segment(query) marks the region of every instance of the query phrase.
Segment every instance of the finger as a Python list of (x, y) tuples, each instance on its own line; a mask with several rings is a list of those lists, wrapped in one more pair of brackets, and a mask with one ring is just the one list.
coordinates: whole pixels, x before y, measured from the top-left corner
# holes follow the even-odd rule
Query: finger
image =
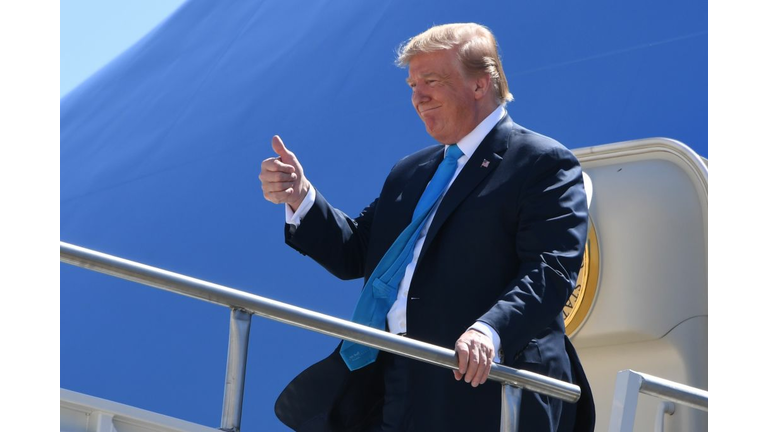
[(294, 181), (289, 181), (287, 182), (262, 182), (262, 190), (265, 192), (279, 192), (286, 191), (294, 186)]
[(473, 344), (470, 351), (469, 355), (469, 359), (466, 373), (464, 379), (466, 383), (470, 383), (474, 378), (478, 368), (479, 360), (479, 354), (477, 345)]
[(286, 147), (281, 139), (278, 135), (274, 135), (272, 139), (272, 147), (276, 154), (277, 154), (281, 157), (292, 157), (293, 155)]
[(293, 193), (294, 189), (290, 188), (283, 191), (273, 192), (265, 192), (264, 195), (265, 199), (276, 204), (281, 204), (287, 202)]
[(266, 171), (262, 171), (259, 175), (260, 181), (264, 183), (277, 182), (291, 182), (297, 180), (297, 175), (294, 173), (278, 172)]
[(479, 350), (479, 359), (477, 371), (472, 381), (472, 386), (475, 387), (484, 382), (487, 375), (487, 365), (488, 361), (486, 353), (484, 350)]
[(270, 158), (263, 161), (261, 167), (262, 171), (277, 172), (286, 172), (291, 173), (295, 172), (295, 166), (285, 163), (277, 158)]
[(487, 380), (493, 363), (493, 359), (491, 358), (492, 354), (492, 353), (487, 356), (487, 360), (483, 375), (480, 381), (480, 385), (484, 384)]
[(456, 352), (458, 359), (459, 366), (458, 373), (459, 373), (458, 378), (459, 379), (466, 373), (468, 360), (469, 356), (469, 348), (465, 342), (461, 341), (456, 343)]

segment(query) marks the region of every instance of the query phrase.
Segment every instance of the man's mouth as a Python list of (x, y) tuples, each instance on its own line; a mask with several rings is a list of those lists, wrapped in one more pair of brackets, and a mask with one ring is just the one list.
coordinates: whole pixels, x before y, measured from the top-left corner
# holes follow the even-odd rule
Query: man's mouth
[(437, 107), (432, 107), (424, 109), (419, 110), (420, 115), (421, 114), (425, 114), (423, 113), (434, 110), (440, 107), (441, 106), (435, 106)]

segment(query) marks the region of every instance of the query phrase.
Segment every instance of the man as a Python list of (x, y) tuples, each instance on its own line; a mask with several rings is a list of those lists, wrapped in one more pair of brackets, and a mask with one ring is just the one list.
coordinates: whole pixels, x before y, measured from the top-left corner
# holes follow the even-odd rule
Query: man
[(306, 370), (287, 387), (276, 403), (276, 415), (292, 429), (311, 431), (499, 431), (500, 417), (500, 384), (486, 382), (492, 361), (576, 383), (583, 388), (579, 405), (565, 403), (524, 390), (520, 418), (520, 431), (578, 431), (594, 429), (594, 405), (581, 365), (565, 335), (561, 311), (573, 287), (581, 263), (587, 231), (587, 210), (580, 166), (571, 152), (555, 141), (514, 124), (503, 106), (512, 99), (491, 32), (478, 24), (450, 24), (431, 28), (400, 47), (398, 63), (409, 68), (407, 82), (412, 90), (412, 103), (430, 135), (440, 143), (401, 159), (391, 171), (378, 198), (354, 220), (331, 206), (306, 178), (301, 164), (276, 135), (271, 143), (278, 156), (263, 161), (260, 177), (265, 197), (270, 202), (286, 204), (286, 242), (342, 279), (365, 277), (366, 283), (355, 311), (355, 321), (456, 350), (460, 368), (452, 374), (444, 369), (344, 342), (330, 357)]

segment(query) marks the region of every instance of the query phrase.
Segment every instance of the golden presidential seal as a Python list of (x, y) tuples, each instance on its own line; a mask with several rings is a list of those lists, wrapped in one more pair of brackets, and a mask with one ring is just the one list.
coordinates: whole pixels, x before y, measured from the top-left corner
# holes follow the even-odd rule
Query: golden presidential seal
[(599, 250), (596, 233), (594, 226), (590, 218), (588, 235), (582, 265), (577, 280), (575, 288), (567, 302), (563, 310), (563, 315), (565, 323), (567, 336), (571, 336), (581, 327), (588, 315), (595, 301), (598, 284), (599, 268)]

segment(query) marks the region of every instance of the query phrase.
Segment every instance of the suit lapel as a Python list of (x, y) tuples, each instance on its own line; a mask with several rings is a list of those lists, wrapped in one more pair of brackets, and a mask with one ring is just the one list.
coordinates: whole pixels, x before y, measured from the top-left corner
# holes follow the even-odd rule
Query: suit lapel
[(444, 223), (457, 207), (484, 178), (494, 171), (502, 159), (503, 155), (507, 148), (507, 138), (512, 121), (506, 115), (483, 140), (447, 191), (437, 210), (429, 229), (421, 252), (422, 256), (428, 249), (435, 236)]

